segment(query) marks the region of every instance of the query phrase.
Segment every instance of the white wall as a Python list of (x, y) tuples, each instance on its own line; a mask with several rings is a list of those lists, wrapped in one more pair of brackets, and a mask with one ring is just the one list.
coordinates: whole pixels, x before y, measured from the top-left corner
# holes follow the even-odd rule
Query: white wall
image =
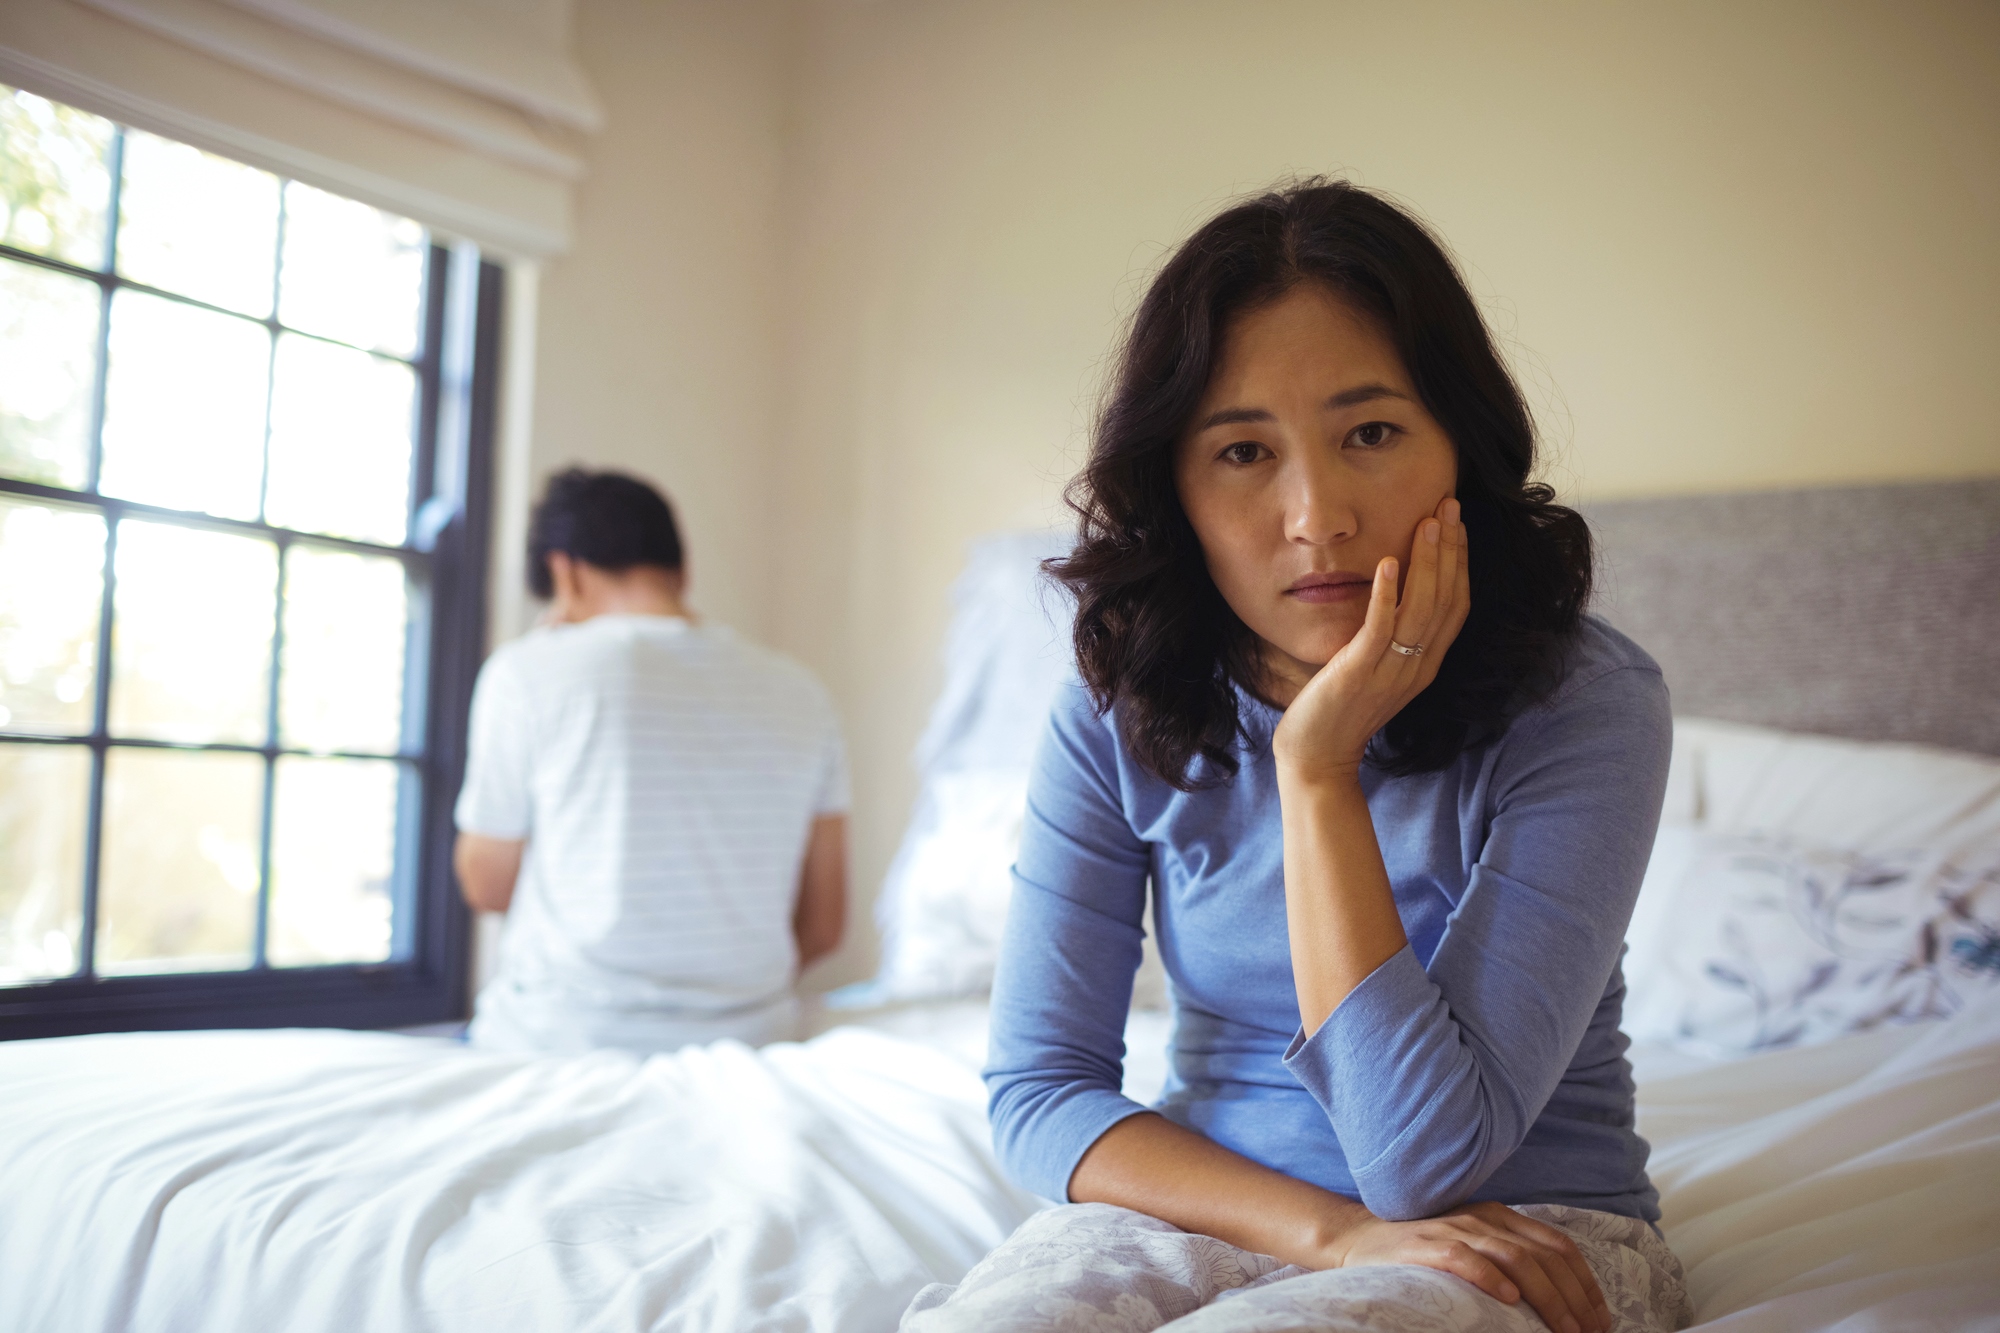
[[(631, 467), (660, 481), (682, 506), (702, 608), (809, 662), (833, 688), (849, 730), (856, 772), (855, 868), (864, 908), (891, 855), (915, 787), (906, 759), (934, 691), (945, 592), (969, 537), (1058, 520), (1108, 347), (1164, 251), (1230, 197), (1293, 172), (1340, 172), (1409, 201), (1450, 241), (1511, 351), (1555, 443), (1553, 480), (1581, 498), (2000, 473), (2000, 44), (2000, 9), (1986, 3), (1407, 4), (1032, 0), (983, 5), (932, 0), (582, 0), (579, 53), (611, 111), (578, 202), (577, 247), (540, 281), (531, 448), (534, 475), (571, 458)], [(819, 980), (849, 980), (873, 966), (873, 936), (864, 929)]]
[[(581, 0), (577, 13), (578, 54), (607, 110), (607, 127), (590, 142), (590, 172), (576, 193), (576, 240), (570, 253), (543, 266), (538, 281), (529, 469), (535, 488), (550, 471), (572, 462), (631, 470), (664, 487), (675, 501), (687, 546), (693, 605), (757, 638), (768, 637), (776, 607), (770, 592), (778, 561), (771, 501), (777, 457), (780, 325), (785, 309), (777, 269), (790, 8), (766, 1)], [(516, 559), (497, 593), (516, 597), (520, 567)]]

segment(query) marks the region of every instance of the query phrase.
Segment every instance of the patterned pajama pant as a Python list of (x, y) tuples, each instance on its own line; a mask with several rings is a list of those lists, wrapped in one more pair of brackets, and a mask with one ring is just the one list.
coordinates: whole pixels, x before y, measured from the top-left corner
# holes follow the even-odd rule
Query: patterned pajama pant
[[(1144, 1214), (1101, 1203), (1055, 1207), (1033, 1216), (954, 1287), (936, 1283), (919, 1292), (900, 1324), (900, 1333), (1145, 1333), (1409, 1333), (1546, 1333), (1546, 1326), (1525, 1301), (1509, 1307), (1454, 1276), (1415, 1264), (1312, 1271), (1182, 1230)], [(1648, 1225), (1636, 1219), (1558, 1205), (1526, 1205), (1517, 1210), (1570, 1234), (1595, 1274), (1612, 1313), (1614, 1333), (1666, 1333), (1686, 1327), (1693, 1317), (1678, 1260)]]

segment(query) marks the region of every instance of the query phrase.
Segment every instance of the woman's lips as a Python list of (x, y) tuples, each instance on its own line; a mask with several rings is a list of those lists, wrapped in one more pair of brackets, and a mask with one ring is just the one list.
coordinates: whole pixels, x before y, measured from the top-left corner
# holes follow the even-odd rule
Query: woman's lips
[(1335, 572), (1334, 573), (1305, 575), (1285, 590), (1285, 595), (1305, 603), (1322, 604), (1367, 599), (1373, 581), (1364, 575)]

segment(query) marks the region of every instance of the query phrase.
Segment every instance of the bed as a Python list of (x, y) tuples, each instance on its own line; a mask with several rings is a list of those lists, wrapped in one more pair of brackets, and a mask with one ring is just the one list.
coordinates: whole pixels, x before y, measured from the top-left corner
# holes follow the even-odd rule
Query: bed
[[(925, 790), (884, 896), (888, 959), (878, 982), (829, 999), (806, 1040), (753, 1050), (727, 1042), (645, 1060), (614, 1053), (551, 1060), (487, 1055), (445, 1039), (339, 1030), (112, 1035), (0, 1043), (0, 1328), (21, 1333), (271, 1327), (300, 1330), (707, 1329), (889, 1330), (917, 1288), (957, 1277), (1043, 1202), (1009, 1185), (990, 1154), (979, 1078), (989, 966), (1026, 749), (1020, 715), (1060, 673), (1060, 634), (1031, 574), (1049, 539), (1031, 534), (983, 543), (960, 586), (943, 696), (920, 751)], [(2000, 762), (1999, 483), (1606, 505), (1591, 515), (1605, 539), (1605, 613), (1657, 649), (1682, 710), (1666, 823), (1630, 943), (1641, 1113), (1670, 1241), (1687, 1265), (1700, 1323), (1721, 1330), (2000, 1328)], [(1147, 965), (1128, 1028), (1127, 1091), (1144, 1098), (1161, 1085), (1170, 1024), (1163, 980)], [(1916, 578), (1966, 591), (1956, 617), (1898, 626), (1871, 592)], [(1781, 616), (1741, 612), (1745, 565), (1773, 571)], [(1908, 677), (1909, 638), (1986, 666)]]

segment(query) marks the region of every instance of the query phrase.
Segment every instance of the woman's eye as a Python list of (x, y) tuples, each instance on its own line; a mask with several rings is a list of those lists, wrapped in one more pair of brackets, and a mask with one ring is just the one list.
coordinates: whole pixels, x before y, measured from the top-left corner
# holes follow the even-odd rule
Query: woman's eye
[(1220, 454), (1221, 460), (1231, 463), (1245, 465), (1256, 462), (1260, 453), (1260, 446), (1253, 442), (1243, 441), (1227, 446)]
[(1399, 428), (1391, 423), (1377, 421), (1363, 424), (1349, 434), (1348, 442), (1365, 449), (1379, 448), (1391, 442), (1399, 432)]

